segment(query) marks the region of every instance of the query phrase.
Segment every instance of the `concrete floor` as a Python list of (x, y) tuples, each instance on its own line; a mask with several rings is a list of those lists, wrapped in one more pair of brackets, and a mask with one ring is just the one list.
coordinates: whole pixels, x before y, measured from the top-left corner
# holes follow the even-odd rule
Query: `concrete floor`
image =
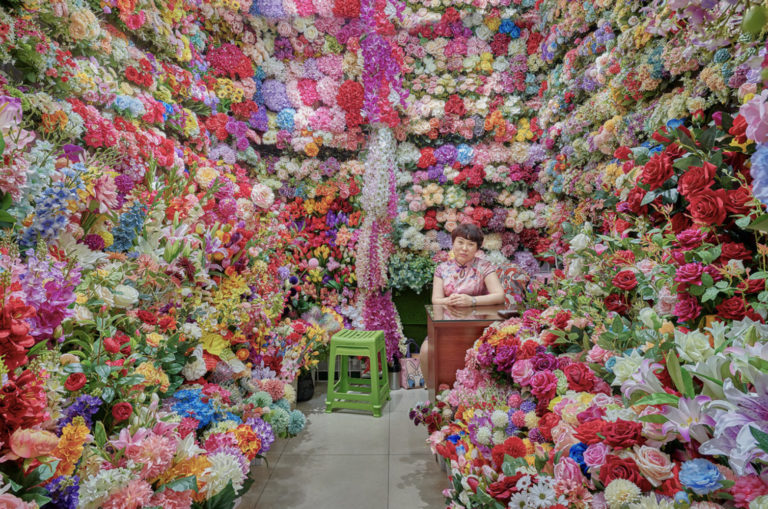
[(251, 476), (256, 480), (250, 491), (243, 496), (236, 509), (444, 509), (446, 505), (441, 491), (449, 486), (449, 480), (437, 464), (426, 443), (426, 428), (414, 425), (408, 418), (408, 412), (416, 403), (427, 399), (426, 390), (395, 390), (380, 419), (355, 411), (336, 410), (331, 415), (324, 412), (326, 382), (321, 382), (316, 386), (314, 399), (296, 406), (307, 415), (307, 427), (298, 437), (288, 440), (277, 440), (267, 455), (267, 462), (252, 468)]

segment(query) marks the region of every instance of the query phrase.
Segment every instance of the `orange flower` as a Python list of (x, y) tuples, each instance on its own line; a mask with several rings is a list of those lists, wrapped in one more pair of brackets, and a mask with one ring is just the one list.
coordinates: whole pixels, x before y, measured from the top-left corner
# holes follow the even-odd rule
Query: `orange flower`
[(72, 422), (64, 427), (60, 438), (58, 444), (51, 454), (53, 456), (60, 459), (56, 472), (56, 476), (70, 476), (74, 472), (75, 466), (82, 455), (85, 441), (89, 438), (89, 430), (83, 418), (79, 416), (74, 418)]

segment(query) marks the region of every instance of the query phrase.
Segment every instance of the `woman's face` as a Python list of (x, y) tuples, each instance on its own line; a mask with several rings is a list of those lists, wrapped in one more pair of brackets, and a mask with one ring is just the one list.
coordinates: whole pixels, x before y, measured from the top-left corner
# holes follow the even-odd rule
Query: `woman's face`
[(462, 237), (457, 237), (453, 242), (453, 252), (456, 260), (459, 264), (464, 265), (473, 259), (478, 249), (477, 243)]

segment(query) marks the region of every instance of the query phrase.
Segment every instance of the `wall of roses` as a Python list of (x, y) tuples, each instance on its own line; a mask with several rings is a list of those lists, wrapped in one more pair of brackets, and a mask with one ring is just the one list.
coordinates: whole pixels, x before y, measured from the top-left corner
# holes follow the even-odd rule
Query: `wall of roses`
[[(766, 302), (764, 173), (766, 76), (765, 5), (731, 2), (568, 3), (544, 1), (536, 3), (475, 2), (471, 6), (437, 2), (410, 7), (419, 21), (400, 39), (418, 71), (414, 72), (421, 118), (413, 116), (400, 158), (415, 172), (399, 180), (405, 191), (401, 217), (408, 223), (400, 245), (437, 250), (435, 227), (451, 227), (455, 217), (491, 224), (495, 216), (482, 211), (497, 173), (488, 163), (467, 167), (469, 160), (455, 162), (470, 146), (507, 164), (538, 172), (532, 189), (541, 195), (540, 210), (557, 211), (541, 246), (559, 254), (562, 267), (547, 284), (535, 283), (529, 290), (522, 315), (489, 327), (470, 351), (453, 387), (411, 411), (415, 423), (427, 425), (432, 451), (442, 457), (453, 481), (446, 494), (450, 507), (759, 508), (768, 504), (768, 415), (757, 409), (766, 396), (765, 337)], [(476, 198), (462, 209), (443, 203), (452, 184), (463, 186), (475, 174)], [(443, 178), (444, 197), (430, 184)], [(475, 123), (466, 120), (472, 110), (479, 112)], [(494, 191), (501, 197), (509, 183)]]

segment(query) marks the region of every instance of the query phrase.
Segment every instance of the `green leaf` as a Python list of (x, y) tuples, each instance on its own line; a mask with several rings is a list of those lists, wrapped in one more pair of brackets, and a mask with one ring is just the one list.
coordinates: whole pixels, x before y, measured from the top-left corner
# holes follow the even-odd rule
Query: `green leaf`
[(41, 341), (33, 346), (27, 353), (27, 357), (32, 357), (36, 356), (39, 352), (47, 349), (47, 342), (45, 341)]
[(698, 285), (690, 285), (687, 292), (694, 296), (700, 296), (704, 294), (705, 290), (706, 289), (702, 286)]
[(724, 385), (723, 381), (697, 372), (692, 372), (692, 375), (694, 375), (701, 379), (704, 379), (716, 384), (722, 387)]
[(705, 272), (701, 274), (702, 285), (707, 288), (714, 286), (714, 281), (711, 275)]
[(750, 430), (753, 436), (757, 442), (759, 447), (765, 452), (768, 453), (768, 434), (755, 427), (750, 426)]
[(2, 134), (2, 132), (0, 132), (0, 156), (3, 153), (6, 145), (5, 144), (4, 138)]
[(95, 367), (96, 374), (97, 373), (103, 382), (107, 381), (109, 376), (111, 373), (111, 367), (104, 364), (100, 364)]
[(713, 127), (704, 131), (698, 138), (698, 140), (701, 144), (706, 150), (711, 150), (714, 144), (716, 136), (716, 131)]
[(675, 405), (679, 402), (679, 397), (671, 394), (665, 393), (655, 393), (642, 398), (634, 404), (641, 405)]
[(17, 220), (11, 215), (7, 212), (3, 210), (0, 210), (0, 222), (14, 224)]
[[(0, 192), (0, 210), (6, 210), (10, 208), (12, 204), (13, 203), (12, 198), (10, 193), (5, 193)], [(0, 132), (0, 137), (2, 137), (2, 135)]]
[(715, 299), (717, 296), (720, 290), (718, 288), (714, 287), (710, 287), (705, 291), (702, 297), (702, 303), (704, 303)]
[(169, 489), (179, 492), (190, 490), (197, 492), (197, 482), (195, 475), (178, 479), (164, 485), (162, 488)]
[(685, 391), (681, 391), (685, 397), (691, 399), (695, 397), (695, 392), (692, 377), (690, 373), (685, 368), (681, 367), (680, 371)]
[(659, 194), (657, 191), (652, 191), (654, 192), (650, 192), (646, 193), (646, 194), (641, 202), (641, 206), (647, 205), (653, 202)]
[(104, 387), (104, 388), (100, 397), (105, 403), (109, 403), (114, 399), (115, 395), (115, 391), (113, 388), (109, 387)]
[(754, 220), (747, 228), (747, 229), (764, 232), (768, 232), (768, 214), (763, 214)]
[(107, 435), (102, 421), (97, 421), (94, 427), (93, 432), (94, 440), (97, 446), (102, 450), (107, 441)]
[(683, 379), (681, 372), (681, 368), (678, 357), (674, 351), (669, 351), (665, 357), (666, 363), (666, 367), (672, 380), (678, 390), (683, 394), (685, 385)]
[(669, 419), (665, 415), (659, 414), (652, 414), (639, 417), (639, 420), (643, 422), (647, 422), (661, 424), (666, 423)]
[(616, 334), (620, 334), (624, 329), (624, 324), (621, 318), (617, 316), (614, 319), (611, 326), (611, 331)]

